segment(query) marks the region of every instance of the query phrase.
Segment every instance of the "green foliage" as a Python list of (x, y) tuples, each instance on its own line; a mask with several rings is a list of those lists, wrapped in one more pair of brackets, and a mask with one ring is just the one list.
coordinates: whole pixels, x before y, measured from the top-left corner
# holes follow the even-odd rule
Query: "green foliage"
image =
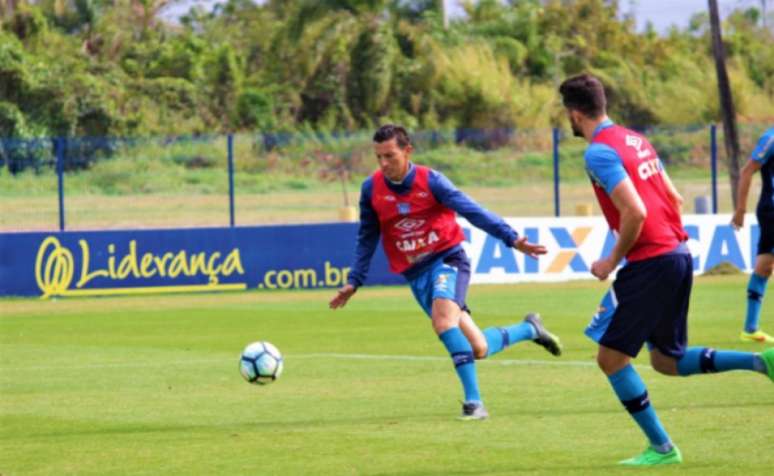
[(274, 120), (274, 103), (271, 95), (265, 91), (255, 88), (245, 88), (238, 97), (238, 113), (241, 127), (260, 130), (273, 130), (276, 124)]
[[(602, 77), (610, 94), (610, 114), (624, 124), (638, 126), (697, 124), (718, 119), (718, 110), (706, 15), (698, 15), (685, 30), (674, 29), (662, 37), (651, 31), (636, 33), (632, 19), (622, 17), (618, 2), (601, 0), (527, 0), (508, 2), (489, 0), (464, 3), (467, 17), (454, 20), (446, 29), (441, 20), (442, 3), (437, 0), (277, 0), (257, 3), (246, 0), (231, 0), (209, 12), (196, 7), (175, 26), (166, 24), (157, 15), (168, 2), (161, 0), (42, 0), (33, 4), (25, 2), (2, 19), (0, 34), (0, 101), (15, 105), (15, 113), (5, 106), (6, 133), (40, 135), (129, 135), (178, 134), (258, 129), (269, 133), (304, 130), (329, 131), (368, 129), (385, 120), (402, 122), (412, 129), (445, 128), (486, 128), (502, 130), (544, 127), (565, 122), (556, 103), (556, 85), (566, 76), (588, 70)], [(752, 122), (770, 120), (774, 102), (774, 38), (757, 9), (735, 10), (724, 24), (730, 72), (741, 119)]]
[(26, 131), (26, 122), (24, 116), (15, 104), (3, 101), (0, 104), (0, 137), (23, 137), (27, 136)]
[(20, 40), (28, 42), (34, 41), (44, 35), (48, 28), (48, 24), (44, 15), (39, 8), (24, 3), (20, 3), (7, 26), (8, 30), (15, 34)]
[(377, 117), (384, 112), (389, 100), (398, 49), (392, 30), (389, 25), (374, 19), (369, 26), (361, 31), (350, 56), (351, 73), (348, 79), (348, 102), (352, 111), (358, 116), (365, 117)]
[(24, 52), (23, 47), (16, 37), (0, 31), (0, 100), (8, 101), (16, 104), (20, 104), (25, 95), (33, 86), (33, 79), (29, 71), (25, 60), (27, 59)]

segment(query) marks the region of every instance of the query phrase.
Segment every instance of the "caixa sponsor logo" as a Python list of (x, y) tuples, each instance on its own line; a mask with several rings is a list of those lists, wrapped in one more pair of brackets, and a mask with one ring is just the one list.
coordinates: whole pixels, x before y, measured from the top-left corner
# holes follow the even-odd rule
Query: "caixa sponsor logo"
[[(558, 275), (581, 277), (589, 277), (590, 267), (593, 262), (609, 255), (615, 245), (616, 236), (602, 223), (592, 226), (554, 226), (550, 225), (515, 227), (520, 234), (532, 242), (544, 244), (548, 250), (547, 254), (534, 259), (517, 252), (498, 239), (479, 231), (476, 239), (472, 241), (474, 230), (466, 225), (463, 229), (466, 236), (466, 249), (471, 258), (473, 273), (480, 275), (495, 274)], [(700, 218), (694, 220), (686, 219), (684, 226), (689, 238), (687, 243), (691, 253), (695, 272), (703, 273), (722, 263), (729, 263), (742, 270), (749, 270), (756, 257), (760, 228), (757, 224), (751, 224), (745, 233), (736, 233), (731, 226), (716, 219), (710, 220)]]
[(643, 151), (643, 141), (641, 137), (630, 135), (626, 135), (626, 145), (635, 149), (637, 153), (638, 158), (643, 159), (649, 157), (651, 154), (650, 150), (646, 147)]

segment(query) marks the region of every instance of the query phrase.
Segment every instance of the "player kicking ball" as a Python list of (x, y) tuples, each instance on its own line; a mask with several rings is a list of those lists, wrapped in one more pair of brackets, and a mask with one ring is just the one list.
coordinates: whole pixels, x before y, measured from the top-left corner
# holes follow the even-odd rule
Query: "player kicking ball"
[(362, 184), (360, 202), (360, 221), (354, 263), (347, 282), (330, 302), (331, 309), (343, 307), (365, 281), (370, 262), (380, 237), (391, 271), (402, 274), (408, 281), (416, 300), (431, 320), (433, 328), (450, 355), (464, 391), (461, 419), (480, 420), (488, 417), (479, 389), (475, 360), (491, 356), (518, 342), (530, 340), (542, 346), (553, 355), (561, 355), (561, 345), (559, 339), (546, 330), (537, 314), (528, 314), (522, 322), (508, 326), (487, 328), (482, 332), (474, 322), (466, 305), (466, 297), (470, 276), (470, 262), (461, 245), (465, 235), (455, 219), (455, 212), (466, 218), (469, 222), (530, 257), (547, 253), (544, 246), (528, 242), (525, 237), (521, 237), (500, 217), (486, 210), (460, 191), (440, 172), (412, 163), (410, 157), (413, 150), (408, 133), (402, 126), (384, 125), (377, 130), (373, 138), (379, 169)]
[(682, 199), (673, 186), (652, 146), (642, 135), (614, 124), (606, 115), (606, 99), (602, 83), (592, 75), (584, 74), (567, 79), (559, 89), (575, 135), (585, 138), (590, 144), (585, 153), (585, 164), (601, 208), (611, 229), (617, 233), (617, 240), (609, 256), (592, 264), (591, 273), (604, 281), (625, 256), (627, 262), (620, 270), (585, 333), (599, 345), (597, 361), (619, 399), (651, 443), (641, 455), (619, 462), (624, 465), (643, 466), (681, 463), (682, 456), (662, 425), (651, 403), (644, 383), (630, 362), (647, 342), (653, 368), (663, 374), (677, 376), (740, 370), (762, 373), (774, 381), (774, 347), (760, 354), (720, 350), (702, 347), (687, 347), (687, 315), (693, 275), (693, 259), (685, 243), (688, 237), (682, 225), (680, 214)]

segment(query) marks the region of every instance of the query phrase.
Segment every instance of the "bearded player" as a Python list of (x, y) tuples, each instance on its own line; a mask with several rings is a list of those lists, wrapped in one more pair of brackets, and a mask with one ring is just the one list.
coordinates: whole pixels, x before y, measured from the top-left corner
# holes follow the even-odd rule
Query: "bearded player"
[(575, 135), (586, 139), (590, 144), (584, 155), (586, 168), (601, 208), (610, 227), (618, 236), (609, 256), (592, 263), (591, 274), (604, 281), (626, 257), (626, 263), (620, 270), (585, 333), (598, 344), (597, 361), (620, 401), (648, 439), (649, 445), (641, 455), (619, 462), (624, 465), (641, 466), (681, 463), (682, 455), (665, 430), (651, 403), (644, 383), (631, 363), (645, 343), (649, 350), (652, 367), (664, 375), (679, 376), (740, 370), (762, 373), (774, 381), (774, 347), (762, 353), (737, 352), (687, 345), (687, 316), (693, 276), (693, 259), (686, 244), (688, 236), (682, 225), (680, 211), (682, 200), (666, 173), (654, 149), (644, 136), (613, 123), (606, 114), (606, 97), (602, 83), (592, 75), (584, 74), (564, 80), (559, 90)]

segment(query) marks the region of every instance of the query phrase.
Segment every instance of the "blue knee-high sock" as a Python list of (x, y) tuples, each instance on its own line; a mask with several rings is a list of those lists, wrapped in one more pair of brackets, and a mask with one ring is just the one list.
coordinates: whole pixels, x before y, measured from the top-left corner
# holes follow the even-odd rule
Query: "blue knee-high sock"
[(694, 347), (689, 347), (683, 356), (677, 362), (677, 368), (679, 375), (686, 376), (701, 373), (708, 373), (723, 372), (733, 370), (748, 370), (761, 372), (765, 372), (765, 364), (762, 363), (760, 356), (754, 353), (720, 350), (710, 348)]
[(747, 304), (747, 311), (745, 323), (745, 331), (751, 333), (757, 331), (759, 327), (760, 312), (763, 298), (767, 285), (768, 277), (760, 276), (753, 272), (749, 281), (747, 291), (748, 295)]
[(624, 406), (646, 435), (654, 448), (659, 451), (664, 452), (671, 450), (672, 445), (669, 437), (650, 403), (647, 391), (644, 383), (632, 365), (628, 365), (612, 375), (608, 378), (616, 394)]
[(526, 322), (521, 323), (506, 327), (491, 327), (484, 330), (483, 333), (487, 341), (488, 347), (487, 357), (493, 355), (518, 342), (525, 340), (534, 340), (537, 336), (537, 332), (533, 325)]
[(463, 385), (466, 402), (476, 401), (481, 402), (473, 351), (472, 347), (467, 339), (458, 327), (453, 327), (443, 332), (439, 336), (453, 360), (457, 373)]

